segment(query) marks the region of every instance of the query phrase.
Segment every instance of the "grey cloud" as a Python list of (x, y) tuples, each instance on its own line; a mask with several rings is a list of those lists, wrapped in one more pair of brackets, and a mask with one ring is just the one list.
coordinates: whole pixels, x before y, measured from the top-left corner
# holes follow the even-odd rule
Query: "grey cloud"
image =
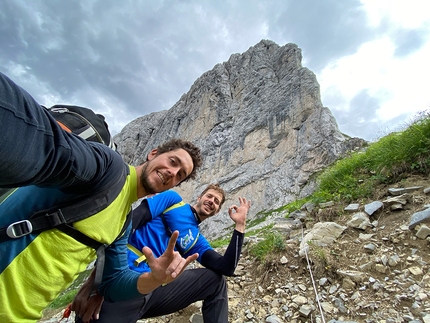
[[(317, 74), (327, 63), (345, 55), (354, 53), (363, 42), (374, 38), (381, 34), (390, 32), (388, 21), (373, 29), (366, 27), (366, 17), (359, 0), (296, 1), (276, 0), (265, 2), (257, 0), (205, 1), (143, 1), (125, 0), (63, 1), (43, 0), (17, 1), (0, 1), (0, 70), (7, 71), (10, 62), (28, 68), (27, 73), (16, 80), (25, 84), (27, 90), (37, 98), (43, 85), (43, 94), (51, 92), (65, 103), (85, 105), (99, 111), (106, 108), (99, 101), (105, 99), (113, 117), (128, 122), (139, 116), (162, 109), (168, 109), (179, 100), (181, 95), (187, 92), (197, 78), (217, 64), (227, 60), (232, 54), (244, 52), (264, 38), (272, 40), (283, 46), (286, 42), (293, 42), (303, 49), (304, 64)], [(359, 132), (364, 128), (350, 126), (347, 116), (340, 110), (349, 103), (338, 94), (323, 97), (324, 104), (333, 110), (340, 125), (346, 125), (348, 133), (350, 129)], [(422, 45), (419, 31), (404, 31), (395, 36), (398, 44), (397, 55), (406, 55)], [(369, 120), (376, 117), (371, 112), (359, 110), (358, 106), (376, 106), (377, 102), (363, 95), (355, 99), (353, 115)]]
[[(352, 136), (363, 138), (370, 141), (376, 138), (378, 129), (374, 128), (377, 126), (371, 121), (376, 119), (376, 113), (378, 106), (378, 99), (369, 95), (365, 89), (355, 96), (343, 110), (332, 111), (338, 123), (340, 130)], [(337, 100), (335, 96), (333, 100)]]
[(414, 29), (412, 30), (403, 30), (397, 31), (394, 35), (395, 43), (396, 45), (395, 56), (399, 57), (403, 57), (408, 55), (420, 49), (424, 45), (425, 41), (423, 37), (423, 30)]
[(303, 0), (305, 1), (291, 1), (276, 21), (276, 25), (280, 32), (297, 44), (303, 49), (303, 54), (308, 63), (307, 66), (317, 73), (326, 66), (328, 62), (342, 56), (354, 53), (363, 42), (375, 37), (371, 29), (366, 27), (366, 15), (361, 6), (360, 1), (356, 0), (339, 1), (335, 0), (321, 1)]
[[(377, 112), (380, 106), (379, 99), (370, 95), (366, 90), (362, 90), (350, 101), (348, 109), (332, 111), (338, 123), (339, 129), (343, 132), (353, 137), (358, 137), (370, 141), (374, 141), (394, 131), (398, 131), (403, 129), (406, 127), (405, 118), (407, 118), (407, 114), (405, 113), (386, 121), (378, 119)], [(337, 100), (334, 96), (333, 100)]]

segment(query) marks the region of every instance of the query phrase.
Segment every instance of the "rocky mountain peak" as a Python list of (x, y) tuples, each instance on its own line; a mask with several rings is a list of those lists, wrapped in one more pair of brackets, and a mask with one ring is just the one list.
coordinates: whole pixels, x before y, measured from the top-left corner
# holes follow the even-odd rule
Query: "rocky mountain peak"
[(302, 65), (302, 52), (296, 44), (278, 45), (270, 40), (263, 40), (242, 54), (232, 54), (228, 61), (215, 65), (213, 69), (201, 75), (175, 105), (167, 111), (163, 111), (140, 117), (129, 124), (114, 138), (125, 161), (136, 165), (144, 161), (149, 151), (160, 143), (172, 138), (181, 138), (189, 140), (201, 147), (204, 158), (204, 164), (195, 180), (183, 184), (176, 190), (183, 196), (185, 201), (193, 203), (207, 184), (217, 182), (227, 191), (227, 199), (220, 214), (204, 223), (203, 230), (207, 236), (216, 237), (222, 234), (224, 228), (232, 224), (226, 209), (241, 196), (251, 199), (253, 204), (250, 214), (250, 220), (260, 211), (275, 208), (312, 193), (316, 184), (311, 175), (327, 166), (347, 151), (363, 145), (364, 139), (350, 138), (339, 131), (336, 121), (328, 108), (322, 105), (319, 86), (315, 74)]

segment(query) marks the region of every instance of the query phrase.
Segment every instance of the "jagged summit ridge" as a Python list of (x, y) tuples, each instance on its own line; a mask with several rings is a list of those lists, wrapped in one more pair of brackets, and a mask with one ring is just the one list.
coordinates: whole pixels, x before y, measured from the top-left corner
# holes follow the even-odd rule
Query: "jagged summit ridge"
[(197, 79), (186, 94), (170, 109), (138, 118), (126, 126), (115, 138), (119, 146), (119, 151), (127, 162), (137, 164), (146, 158), (146, 154), (161, 142), (178, 137), (192, 141), (201, 147), (204, 157), (204, 164), (196, 180), (182, 184), (178, 189), (186, 201), (193, 202), (198, 194), (209, 182), (219, 182), (229, 195), (220, 215), (206, 222), (203, 229), (208, 235), (217, 236), (231, 223), (226, 211), (229, 205), (237, 202), (237, 196), (246, 196), (254, 202), (250, 215), (251, 218), (261, 210), (275, 208), (311, 193), (316, 185), (310, 176), (328, 165), (346, 151), (361, 143), (360, 139), (350, 139), (339, 131), (336, 121), (329, 109), (322, 105), (319, 86), (314, 73), (301, 65), (302, 56), (301, 51), (296, 44), (278, 45), (270, 40), (263, 40), (242, 54), (232, 54), (228, 61), (216, 65)]

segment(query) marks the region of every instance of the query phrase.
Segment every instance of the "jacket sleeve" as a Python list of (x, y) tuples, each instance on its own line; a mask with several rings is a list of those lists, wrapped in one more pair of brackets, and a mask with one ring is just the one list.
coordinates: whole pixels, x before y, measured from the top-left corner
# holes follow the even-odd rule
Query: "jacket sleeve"
[(208, 250), (203, 253), (201, 260), (201, 264), (206, 267), (220, 274), (227, 276), (232, 276), (236, 268), (241, 252), (244, 238), (244, 234), (235, 230), (234, 231), (231, 240), (223, 256), (222, 256), (213, 250)]
[(31, 185), (62, 188), (80, 185), (92, 181), (96, 182), (104, 176), (102, 170), (110, 161), (110, 156), (106, 156), (106, 151), (97, 147), (74, 135), (63, 131), (52, 116), (42, 107), (25, 91), (4, 75), (0, 73), (0, 137), (2, 141), (0, 148), (0, 187), (17, 187)]
[(140, 273), (129, 269), (127, 258), (127, 248), (126, 246), (129, 235), (131, 231), (131, 224), (130, 224), (123, 236), (117, 241), (106, 249), (105, 258), (106, 256), (103, 274), (103, 279), (99, 289), (100, 294), (104, 296), (106, 300), (113, 302), (135, 298), (141, 296), (141, 295), (137, 289), (137, 283)]

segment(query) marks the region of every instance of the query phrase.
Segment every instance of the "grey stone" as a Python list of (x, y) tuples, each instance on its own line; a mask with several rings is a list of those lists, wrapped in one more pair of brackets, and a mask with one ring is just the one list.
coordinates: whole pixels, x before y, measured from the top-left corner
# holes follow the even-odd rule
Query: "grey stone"
[(392, 205), (395, 204), (399, 204), (406, 205), (410, 196), (410, 195), (406, 193), (399, 196), (390, 197), (383, 201), (384, 204)]
[(305, 316), (303, 317), (308, 317), (312, 311), (312, 307), (308, 305), (302, 305), (299, 310), (300, 315)]
[(412, 215), (410, 219), (409, 225), (409, 229), (412, 230), (416, 227), (415, 226), (421, 223), (425, 223), (430, 222), (430, 208), (428, 208), (422, 211), (418, 212), (417, 212)]
[(306, 218), (307, 214), (306, 212), (303, 212), (299, 210), (296, 210), (289, 214), (289, 217), (296, 220), (304, 220)]
[(278, 317), (279, 316), (273, 315), (271, 315), (266, 318), (265, 322), (270, 323), (281, 323), (284, 321)]
[(347, 226), (363, 230), (365, 230), (371, 225), (368, 214), (367, 214), (363, 212), (359, 212), (359, 213), (354, 214), (351, 219), (347, 222)]
[(359, 208), (359, 204), (357, 203), (352, 203), (354, 204), (350, 204), (343, 210), (353, 212), (358, 210)]
[(315, 224), (311, 231), (305, 235), (300, 244), (299, 256), (305, 257), (306, 253), (309, 249), (308, 241), (310, 241), (314, 244), (318, 246), (325, 246), (329, 245), (335, 241), (343, 232), (347, 228), (334, 222), (320, 222)]
[(364, 245), (364, 249), (368, 252), (373, 252), (375, 250), (376, 246), (373, 244), (372, 243)]
[(388, 192), (392, 195), (400, 195), (405, 193), (412, 192), (419, 190), (423, 188), (423, 186), (412, 186), (414, 187), (398, 188), (392, 188), (388, 189)]
[(421, 239), (426, 239), (430, 234), (430, 229), (429, 227), (425, 225), (421, 225), (416, 234), (417, 237)]
[(191, 316), (190, 321), (192, 323), (204, 323), (203, 316), (201, 314), (197, 313)]
[(388, 260), (388, 265), (392, 267), (396, 266), (400, 261), (400, 257), (396, 254), (394, 255), (392, 255)]
[(359, 283), (363, 282), (366, 278), (366, 274), (362, 272), (353, 270), (337, 270), (337, 274), (338, 274), (342, 277), (348, 277), (353, 281), (357, 283)]
[(347, 309), (344, 304), (343, 300), (339, 298), (337, 298), (334, 300), (334, 304), (338, 309), (341, 313), (347, 313), (348, 310)]
[(319, 285), (322, 286), (326, 285), (326, 284), (328, 281), (328, 279), (326, 278), (321, 278), (319, 281)]
[(311, 202), (306, 202), (302, 207), (301, 209), (310, 212), (315, 208), (315, 204)]
[(392, 211), (396, 211), (404, 209), (403, 208), (403, 204), (399, 203), (394, 203), (396, 204), (392, 204), (390, 207), (391, 212)]
[(389, 194), (394, 196), (404, 194), (406, 192), (404, 188), (389, 188), (388, 191)]
[(370, 216), (380, 209), (382, 206), (383, 208), (383, 203), (379, 201), (374, 201), (374, 202), (367, 204), (364, 207), (365, 212)]
[(322, 208), (326, 208), (334, 205), (334, 202), (332, 201), (328, 201), (330, 202), (320, 203), (319, 202), (319, 207)]

